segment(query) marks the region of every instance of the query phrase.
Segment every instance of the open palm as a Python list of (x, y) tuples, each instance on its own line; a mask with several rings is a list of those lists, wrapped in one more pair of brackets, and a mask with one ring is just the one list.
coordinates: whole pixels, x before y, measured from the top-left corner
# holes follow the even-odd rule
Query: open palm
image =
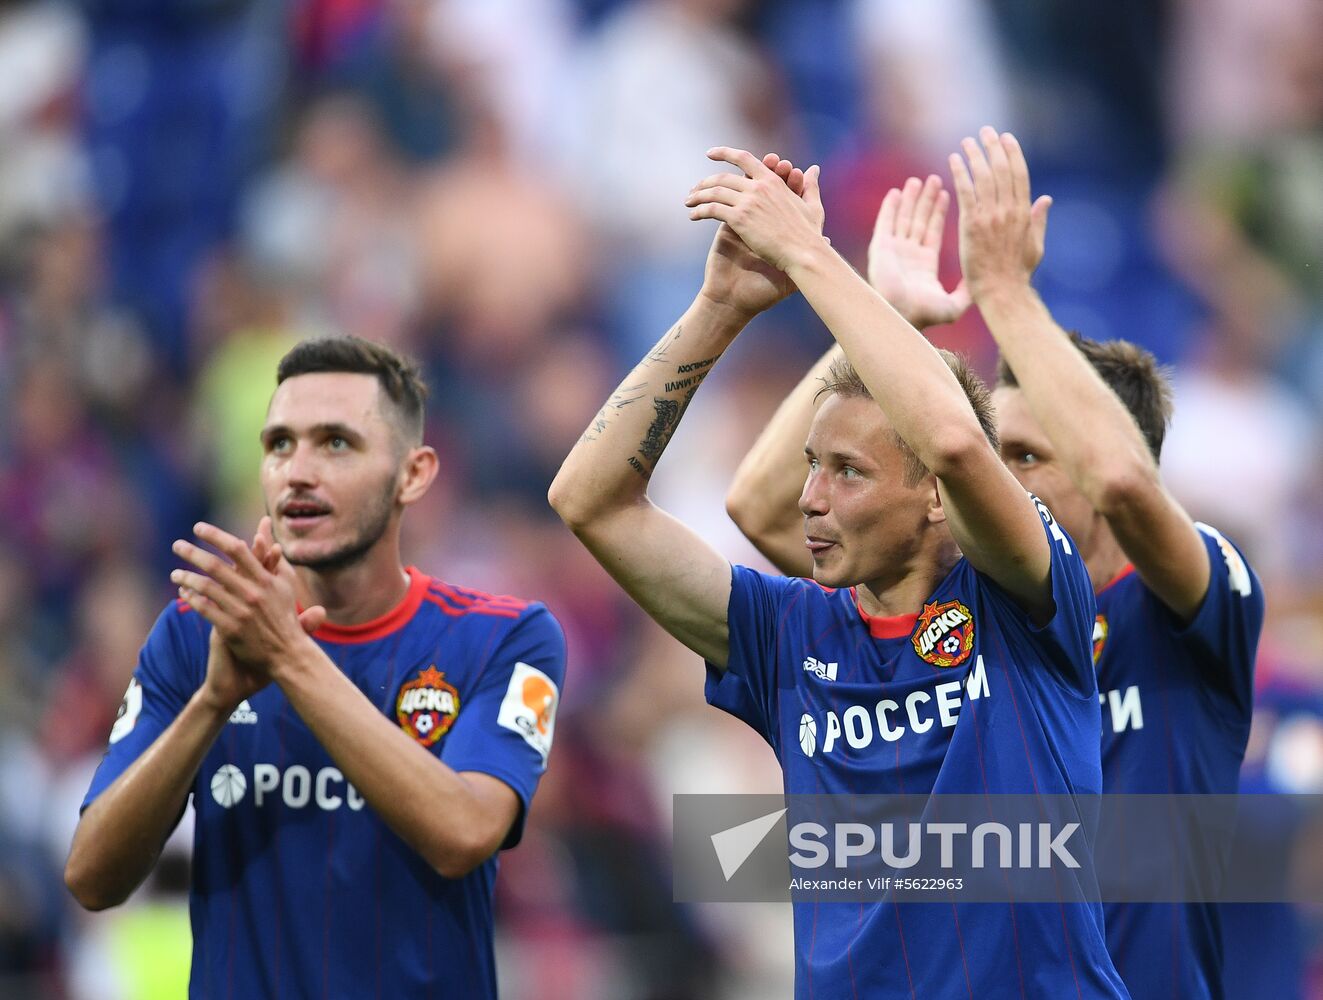
[(917, 329), (953, 322), (969, 308), (971, 298), (962, 281), (954, 290), (947, 291), (938, 279), (941, 244), (950, 198), (936, 174), (924, 181), (911, 177), (902, 189), (891, 189), (882, 202), (868, 252), (868, 278), (873, 287)]

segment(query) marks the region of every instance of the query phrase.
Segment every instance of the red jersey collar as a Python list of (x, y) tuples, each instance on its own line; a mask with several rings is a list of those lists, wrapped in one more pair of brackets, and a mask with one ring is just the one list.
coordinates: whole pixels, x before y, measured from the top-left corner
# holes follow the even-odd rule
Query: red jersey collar
[(1135, 571), (1133, 564), (1127, 563), (1115, 576), (1098, 591), (1099, 595), (1104, 592), (1131, 574)]
[(313, 635), (316, 639), (329, 642), (354, 644), (371, 642), (391, 634), (406, 625), (421, 606), (430, 578), (411, 565), (405, 569), (411, 581), (404, 599), (391, 610), (376, 618), (366, 622), (350, 625), (323, 624)]
[(867, 624), (871, 637), (885, 639), (902, 638), (908, 636), (914, 630), (918, 617), (917, 613), (892, 616), (872, 616), (865, 612), (859, 602), (855, 587), (850, 587), (850, 593), (852, 601), (861, 619)]

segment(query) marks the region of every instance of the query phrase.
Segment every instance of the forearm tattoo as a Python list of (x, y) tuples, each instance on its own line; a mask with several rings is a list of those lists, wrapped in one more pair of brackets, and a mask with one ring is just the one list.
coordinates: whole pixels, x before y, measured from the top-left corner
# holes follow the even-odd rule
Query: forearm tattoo
[[(708, 374), (720, 355), (678, 365), (675, 370), (676, 379), (664, 382), (664, 391), (669, 395), (653, 397), (655, 416), (638, 448), (638, 456), (629, 456), (628, 463), (642, 478), (649, 479), (652, 471), (671, 438), (699, 386)], [(669, 394), (684, 391), (683, 398), (677, 399)], [(680, 335), (677, 328), (675, 340)]]
[(612, 395), (604, 406), (600, 409), (587, 429), (580, 438), (580, 443), (595, 441), (605, 430), (612, 414), (644, 398), (647, 393), (648, 383), (643, 382), (632, 385), (619, 387)]
[[(719, 358), (719, 354), (711, 357), (675, 365), (670, 379), (662, 379), (664, 395), (652, 396), (655, 415), (634, 455), (629, 455), (625, 461), (644, 480), (651, 478), (652, 471), (675, 431), (695, 392)], [(616, 412), (649, 396), (651, 381), (643, 381), (619, 387), (596, 415), (580, 439), (581, 443), (596, 441), (606, 430)], [(682, 336), (682, 324), (677, 324), (645, 357), (644, 365), (666, 369), (671, 367), (670, 349)], [(684, 393), (677, 399), (676, 393)]]

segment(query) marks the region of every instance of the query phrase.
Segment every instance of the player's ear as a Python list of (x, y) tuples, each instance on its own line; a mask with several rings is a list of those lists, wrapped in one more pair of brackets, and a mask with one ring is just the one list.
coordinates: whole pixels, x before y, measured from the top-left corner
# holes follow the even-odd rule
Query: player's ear
[(946, 516), (937, 484), (936, 477), (931, 476), (927, 478), (931, 490), (927, 512), (927, 519), (930, 524), (940, 524), (946, 521)]
[(431, 446), (420, 445), (409, 449), (402, 462), (399, 477), (398, 503), (407, 506), (417, 502), (427, 491), (439, 471), (439, 459), (435, 450)]

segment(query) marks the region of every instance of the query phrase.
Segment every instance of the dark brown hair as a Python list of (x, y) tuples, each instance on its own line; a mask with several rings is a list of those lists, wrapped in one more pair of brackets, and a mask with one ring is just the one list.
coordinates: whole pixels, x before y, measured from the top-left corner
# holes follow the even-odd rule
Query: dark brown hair
[(421, 443), (423, 434), (424, 404), (428, 391), (418, 364), (383, 345), (352, 336), (338, 336), (304, 340), (291, 349), (279, 362), (276, 378), (277, 386), (290, 378), (304, 374), (340, 372), (373, 375), (394, 408), (398, 426), (410, 442)]
[[(1167, 425), (1172, 415), (1172, 394), (1169, 379), (1169, 370), (1160, 365), (1152, 353), (1130, 342), (1119, 339), (1101, 342), (1084, 337), (1076, 331), (1069, 331), (1071, 341), (1122, 402), (1137, 423), (1155, 461), (1159, 459)], [(1003, 358), (998, 364), (998, 386), (1018, 387), (1018, 380)]]
[[(990, 391), (986, 384), (963, 356), (939, 347), (938, 352), (952, 372), (968, 400), (981, 428), (994, 450), (999, 446)], [(873, 398), (858, 372), (848, 360), (842, 358), (833, 363), (819, 393), (832, 393), (845, 397)], [(896, 440), (905, 456), (905, 486), (915, 487), (929, 471), (903, 439), (896, 433)]]

